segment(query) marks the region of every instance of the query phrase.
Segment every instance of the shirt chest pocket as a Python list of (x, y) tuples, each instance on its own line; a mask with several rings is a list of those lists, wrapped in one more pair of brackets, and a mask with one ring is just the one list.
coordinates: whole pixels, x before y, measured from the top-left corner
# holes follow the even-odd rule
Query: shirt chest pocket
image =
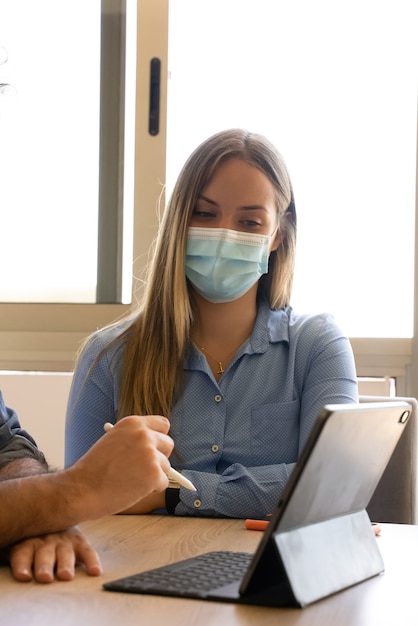
[(251, 424), (252, 450), (258, 465), (267, 465), (285, 463), (292, 463), (297, 461), (299, 440), (299, 422), (300, 404), (298, 400), (290, 402), (266, 404), (253, 409), (251, 413)]

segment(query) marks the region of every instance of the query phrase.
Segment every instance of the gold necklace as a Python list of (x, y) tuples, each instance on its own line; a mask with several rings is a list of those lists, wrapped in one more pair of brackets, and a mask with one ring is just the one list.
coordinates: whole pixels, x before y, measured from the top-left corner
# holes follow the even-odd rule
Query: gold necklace
[(218, 364), (218, 368), (219, 368), (216, 373), (220, 376), (225, 372), (225, 370), (223, 366), (223, 360), (226, 360), (233, 355), (236, 351), (235, 349), (232, 351), (222, 360), (217, 359), (212, 355), (203, 347), (199, 347), (199, 348), (203, 353), (209, 357), (215, 362)]

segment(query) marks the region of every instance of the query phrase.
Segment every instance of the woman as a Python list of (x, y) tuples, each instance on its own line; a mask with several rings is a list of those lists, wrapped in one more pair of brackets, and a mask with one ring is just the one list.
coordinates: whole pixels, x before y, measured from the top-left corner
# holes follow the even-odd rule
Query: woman
[(136, 315), (95, 333), (87, 342), (78, 362), (69, 401), (66, 429), (66, 464), (72, 464), (102, 435), (104, 423), (132, 414), (159, 414), (170, 418), (170, 433), (176, 445), (170, 461), (197, 487), (197, 492), (173, 488), (142, 500), (126, 512), (143, 513), (166, 507), (170, 514), (264, 518), (274, 508), (318, 414), (325, 404), (357, 401), (357, 380), (350, 343), (329, 315), (296, 315), (289, 306), (294, 268), (296, 233), (296, 215), (290, 179), (283, 159), (271, 143), (261, 136), (236, 129), (218, 133), (201, 144), (190, 156), (180, 174), (162, 220), (144, 297)]

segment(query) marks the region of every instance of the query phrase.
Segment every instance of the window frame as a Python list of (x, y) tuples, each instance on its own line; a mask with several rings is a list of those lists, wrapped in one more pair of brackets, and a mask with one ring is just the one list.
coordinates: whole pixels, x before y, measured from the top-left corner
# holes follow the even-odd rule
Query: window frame
[[(137, 65), (134, 188), (134, 211), (132, 299), (134, 303), (140, 291), (149, 250), (157, 232), (158, 224), (158, 201), (165, 178), (166, 107), (167, 94), (166, 89), (168, 42), (168, 0), (142, 0), (137, 7)], [(72, 371), (78, 350), (84, 339), (93, 331), (128, 313), (133, 305), (100, 303), (88, 304), (74, 303), (0, 303), (0, 370)], [(162, 59), (161, 78), (160, 128), (158, 135), (151, 136), (148, 131), (148, 120), (150, 69), (149, 61), (155, 57)]]
[[(165, 178), (168, 30), (168, 0), (142, 0), (137, 7), (137, 75), (136, 98), (134, 224), (133, 240), (134, 276), (132, 291), (134, 301), (140, 288), (149, 251), (158, 229), (159, 198), (163, 191), (163, 182)], [(13, 370), (69, 371), (73, 369), (75, 356), (82, 342), (89, 333), (128, 313), (132, 305), (114, 304), (23, 304), (0, 303), (0, 369)], [(355, 356), (358, 376), (365, 377), (386, 377), (395, 378), (397, 395), (418, 396), (418, 207), (416, 203), (415, 222), (414, 334), (412, 338), (350, 338)], [(161, 71), (160, 123), (158, 135), (151, 136), (148, 131), (150, 60), (155, 57), (161, 58)], [(417, 158), (416, 195), (418, 199), (418, 162)], [(394, 288), (398, 306), (402, 305)], [(393, 302), (393, 298), (388, 297), (389, 306)], [(417, 154), (418, 150), (418, 134), (417, 130)]]

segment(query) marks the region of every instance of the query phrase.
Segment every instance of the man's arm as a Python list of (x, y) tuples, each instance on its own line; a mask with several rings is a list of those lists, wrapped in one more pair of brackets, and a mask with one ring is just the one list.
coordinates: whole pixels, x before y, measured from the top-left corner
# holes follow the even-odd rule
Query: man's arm
[[(3, 480), (0, 484), (0, 498), (2, 505), (0, 511), (0, 547), (8, 546), (15, 542), (28, 537), (61, 531), (84, 520), (76, 518), (75, 508), (70, 505), (72, 496), (67, 493), (73, 491), (72, 482), (66, 472), (36, 474), (36, 462), (19, 460), (12, 462), (0, 471), (0, 476)], [(4, 474), (21, 477), (7, 479)], [(16, 468), (17, 474), (13, 474)]]
[[(118, 422), (114, 428), (100, 439), (80, 460), (66, 470), (3, 480), (0, 484), (0, 546), (6, 546), (27, 537), (61, 531), (84, 521), (119, 512), (130, 507), (142, 498), (152, 493), (165, 490), (168, 485), (167, 473), (169, 468), (168, 458), (174, 444), (168, 435), (169, 421), (159, 416), (129, 416)], [(13, 470), (12, 464), (16, 464), (15, 469), (26, 472), (26, 460), (19, 459), (2, 468), (0, 475)]]
[[(83, 565), (88, 575), (100, 575), (102, 570), (99, 556), (84, 535), (76, 526), (59, 533), (47, 534), (30, 538), (15, 544), (9, 549), (4, 549), (4, 555), (0, 552), (0, 560), (9, 561), (13, 575), (19, 581), (28, 582), (34, 577), (38, 582), (45, 583), (53, 582), (54, 578), (64, 581), (69, 581), (74, 577), (76, 564)], [(48, 466), (42, 454), (32, 456), (22, 457), (8, 462), (0, 468), (0, 481), (48, 472)], [(26, 445), (24, 441), (17, 442), (13, 440), (7, 448), (7, 453), (0, 453), (0, 459), (3, 461), (26, 449)], [(0, 496), (3, 491), (0, 486)], [(23, 453), (28, 454), (27, 450)]]
[[(14, 577), (20, 581), (29, 581), (34, 576), (37, 581), (44, 583), (52, 582), (55, 577), (60, 580), (71, 580), (74, 576), (76, 563), (82, 564), (89, 575), (99, 575), (102, 571), (99, 557), (85, 536), (75, 527), (61, 532), (34, 537), (13, 545), (10, 549), (5, 549), (3, 554), (0, 550), (0, 560), (9, 561)], [(5, 404), (0, 390), (0, 481), (48, 472), (48, 465), (42, 452), (38, 449), (34, 440), (20, 425), (16, 412)], [(7, 518), (2, 517), (3, 521), (7, 523)]]
[[(14, 478), (19, 478), (31, 475), (47, 473), (48, 471), (48, 467), (46, 463), (43, 463), (34, 458), (28, 457), (22, 457), (8, 462), (6, 465), (0, 466), (0, 481), (7, 480)], [(2, 458), (1, 451), (0, 453), (0, 459)], [(1, 487), (0, 488), (0, 494), (1, 492)]]

